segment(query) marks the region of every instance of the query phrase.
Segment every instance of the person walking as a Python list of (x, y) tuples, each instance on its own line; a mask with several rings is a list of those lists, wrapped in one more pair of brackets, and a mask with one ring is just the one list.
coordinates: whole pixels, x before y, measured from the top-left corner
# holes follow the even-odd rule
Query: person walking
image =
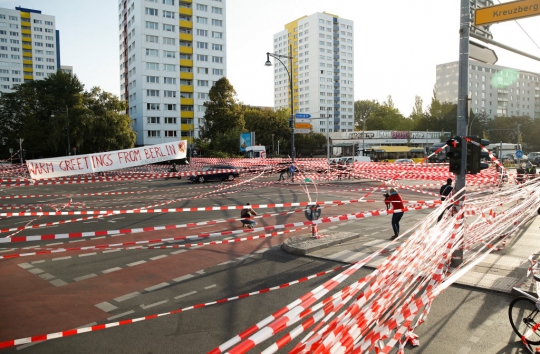
[(289, 169), (289, 167), (286, 167), (284, 168), (279, 171), (280, 173), (278, 181), (280, 181), (285, 180), (284, 175)]
[(244, 228), (248, 228), (253, 229), (253, 227), (257, 224), (256, 221), (255, 221), (250, 218), (259, 214), (251, 207), (250, 203), (246, 203), (247, 208), (246, 206), (241, 210), (242, 226)]
[[(447, 178), (447, 183), (440, 188), (441, 201), (445, 201), (448, 196), (452, 193), (453, 189), (452, 182), (453, 182), (451, 178)], [(442, 218), (445, 212), (449, 209), (453, 207), (453, 203), (443, 210), (443, 211), (439, 216), (437, 220), (438, 223)]]
[[(385, 203), (388, 209), (391, 204), (393, 211), (391, 223), (394, 233), (390, 240), (396, 239), (399, 235), (399, 231), (400, 227), (399, 223), (403, 215), (403, 211), (404, 207), (402, 199), (395, 188), (390, 188), (386, 197), (385, 195)], [(395, 211), (399, 209), (401, 211)]]
[(297, 170), (294, 164), (295, 163), (292, 163), (289, 168), (289, 170), (291, 177), (293, 183), (294, 181), (295, 172), (297, 171)]

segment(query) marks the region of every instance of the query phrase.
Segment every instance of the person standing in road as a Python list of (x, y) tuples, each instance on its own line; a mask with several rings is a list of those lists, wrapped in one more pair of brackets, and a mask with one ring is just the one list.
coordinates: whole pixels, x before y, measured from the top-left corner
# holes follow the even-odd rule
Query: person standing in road
[(289, 168), (289, 170), (291, 177), (293, 183), (294, 181), (294, 177), (295, 173), (297, 170), (294, 164), (295, 163), (292, 163)]
[(286, 167), (284, 168), (279, 171), (280, 173), (278, 181), (280, 181), (285, 180), (284, 175), (289, 169), (289, 167)]
[[(394, 233), (395, 234), (391, 237), (391, 241), (395, 239), (399, 236), (399, 231), (400, 227), (399, 223), (403, 215), (403, 211), (404, 207), (402, 199), (395, 188), (390, 188), (388, 191), (388, 195), (385, 199), (385, 203), (387, 206), (392, 205), (392, 210), (394, 210), (391, 222)], [(401, 211), (395, 211), (399, 209)]]
[[(453, 182), (451, 178), (447, 178), (447, 183), (440, 188), (441, 201), (445, 201), (448, 196), (452, 193), (453, 189), (452, 182)], [(453, 207), (452, 203), (451, 205), (444, 209), (442, 213), (438, 216), (437, 222), (439, 222), (442, 218), (445, 212), (449, 209)]]

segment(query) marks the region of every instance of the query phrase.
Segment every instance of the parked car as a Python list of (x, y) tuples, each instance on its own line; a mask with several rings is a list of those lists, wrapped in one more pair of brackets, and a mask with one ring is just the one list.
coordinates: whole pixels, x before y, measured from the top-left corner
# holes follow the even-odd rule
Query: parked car
[(212, 165), (210, 166), (204, 166), (201, 171), (206, 173), (197, 175), (190, 175), (188, 179), (189, 181), (194, 182), (202, 183), (206, 181), (210, 181), (221, 180), (219, 181), (227, 180), (231, 181), (240, 175), (237, 168), (231, 165)]
[(502, 156), (501, 161), (505, 162), (506, 161), (511, 162), (515, 162), (515, 158), (514, 154), (508, 153), (510, 154), (504, 154), (506, 155)]
[(540, 165), (540, 152), (531, 152), (527, 155), (528, 161), (529, 161), (533, 164), (537, 166)]
[(397, 159), (393, 162), (396, 164), (413, 164), (415, 163), (414, 160), (410, 159)]

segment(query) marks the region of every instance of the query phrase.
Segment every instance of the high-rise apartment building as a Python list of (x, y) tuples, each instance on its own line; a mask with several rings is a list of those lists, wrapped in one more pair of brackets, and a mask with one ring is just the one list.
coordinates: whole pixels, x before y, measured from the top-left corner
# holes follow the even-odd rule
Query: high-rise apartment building
[(119, 20), (120, 84), (121, 98), (127, 100), (129, 104), (128, 112), (133, 122), (133, 128), (137, 133), (137, 146), (148, 145), (180, 140), (192, 141), (193, 137), (199, 137), (199, 127), (203, 125), (204, 102), (208, 100), (208, 92), (215, 82), (226, 75), (226, 0), (119, 0)]
[[(354, 47), (353, 22), (325, 12), (302, 17), (285, 25), (285, 30), (274, 34), (274, 53), (291, 57), (289, 50), (292, 49), (292, 71), (294, 107), (294, 113), (309, 113), (312, 117), (312, 127), (315, 132), (349, 132), (354, 130)], [(289, 77), (287, 73), (290, 65), (286, 57), (283, 61), (287, 69), (275, 60), (274, 71), (274, 108), (290, 108), (289, 93)]]
[[(485, 112), (489, 117), (500, 116), (523, 116), (527, 115), (532, 118), (540, 118), (540, 73), (536, 73), (500, 66), (487, 64), (469, 59), (469, 93), (471, 97), (471, 108), (474, 114)], [(457, 103), (459, 67), (459, 61), (436, 65), (436, 96), (439, 101)]]
[(17, 7), (13, 10), (0, 7), (0, 92), (11, 92), (13, 85), (33, 80), (41, 80), (60, 69), (59, 33), (55, 27), (55, 17), (50, 15), (43, 15), (41, 11)]

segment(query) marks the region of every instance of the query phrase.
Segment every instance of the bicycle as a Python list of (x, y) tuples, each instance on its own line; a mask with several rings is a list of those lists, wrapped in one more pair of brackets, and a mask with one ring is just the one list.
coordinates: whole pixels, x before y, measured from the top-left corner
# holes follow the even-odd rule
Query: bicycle
[[(514, 332), (519, 336), (521, 340), (531, 353), (540, 353), (540, 347), (533, 350), (532, 345), (540, 345), (540, 299), (518, 288), (514, 287), (513, 289), (521, 295), (510, 302), (508, 311), (509, 319)], [(532, 259), (533, 255), (528, 259), (532, 264), (528, 271), (528, 275), (532, 273), (533, 277), (536, 282), (540, 282), (540, 277), (534, 274), (534, 271), (538, 269), (536, 261)]]

